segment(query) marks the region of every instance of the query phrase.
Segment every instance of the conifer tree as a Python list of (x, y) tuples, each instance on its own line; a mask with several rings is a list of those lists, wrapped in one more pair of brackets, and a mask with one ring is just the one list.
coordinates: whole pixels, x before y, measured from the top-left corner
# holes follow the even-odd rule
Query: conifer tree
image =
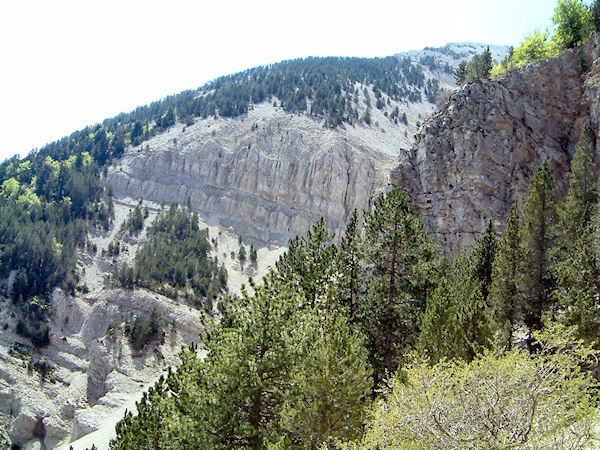
[(330, 298), (333, 293), (333, 283), (336, 266), (335, 262), (338, 248), (332, 243), (333, 236), (326, 227), (325, 221), (322, 217), (305, 236), (299, 236), (291, 240), (287, 252), (276, 262), (277, 275), (280, 279), (295, 283), (305, 299), (312, 307), (318, 298)]
[(419, 318), (425, 307), (427, 297), (435, 287), (435, 273), (438, 263), (435, 246), (419, 218), (409, 212), (409, 204), (407, 194), (400, 188), (396, 188), (375, 199), (372, 210), (365, 213), (366, 262), (369, 272), (367, 292), (360, 305), (360, 320), (368, 339), (376, 375), (380, 380), (386, 371), (392, 374), (398, 366), (402, 352), (415, 346), (418, 335)]
[(350, 317), (353, 321), (356, 316), (357, 305), (363, 288), (364, 281), (363, 264), (364, 254), (363, 256), (362, 240), (358, 220), (358, 211), (355, 209), (348, 222), (345, 233), (341, 241), (337, 259), (337, 297), (342, 304), (348, 307)]
[(115, 426), (116, 437), (110, 443), (110, 448), (115, 450), (144, 449), (155, 449), (170, 448), (176, 438), (177, 432), (172, 421), (173, 416), (175, 412), (173, 399), (168, 396), (168, 388), (162, 375), (154, 386), (144, 393), (141, 400), (136, 404), (137, 414), (133, 415), (130, 411), (126, 411), (123, 419)]
[(481, 77), (484, 79), (489, 79), (490, 75), (493, 65), (493, 60), (489, 45), (486, 49), (482, 54), (481, 59)]
[(294, 313), (301, 302), (297, 292), (291, 285), (282, 283), (271, 274), (265, 278), (262, 286), (252, 285), (253, 293), (244, 290), (241, 298), (233, 301), (225, 311), (222, 319), (205, 337), (204, 344), (208, 354), (202, 361), (194, 351), (188, 350), (181, 355), (182, 364), (168, 379), (168, 385), (174, 399), (177, 414), (173, 419), (182, 440), (175, 448), (204, 448), (261, 447), (281, 433), (278, 423), (278, 415), (289, 388), (289, 373), (298, 355), (297, 346), (290, 345), (289, 335), (298, 325), (294, 320)]
[(464, 278), (454, 277), (456, 281), (443, 278), (432, 295), (427, 301), (427, 306), (422, 323), (418, 346), (420, 351), (428, 357), (431, 363), (436, 363), (443, 358), (451, 359), (456, 358), (470, 361), (485, 348), (491, 347), (493, 331), (489, 309), (486, 304), (482, 294), (481, 283), (470, 274)]
[(333, 439), (354, 439), (360, 437), (363, 425), (365, 404), (371, 391), (371, 371), (361, 335), (350, 327), (344, 314), (333, 305), (318, 303), (311, 308), (293, 283), (284, 283), (272, 273), (263, 279), (263, 286), (252, 285), (253, 293), (243, 290), (242, 298), (234, 299), (226, 309), (220, 322), (207, 325), (203, 343), (208, 353), (204, 359), (199, 358), (195, 348), (186, 349), (179, 355), (183, 363), (174, 371), (170, 371), (165, 385), (162, 379), (138, 406), (140, 416), (126, 415), (117, 427), (117, 438), (111, 442), (111, 448), (264, 448), (272, 444), (317, 446)]
[(430, 362), (435, 363), (445, 357), (452, 357), (453, 349), (453, 341), (455, 337), (455, 325), (453, 321), (454, 316), (453, 311), (455, 304), (451, 285), (447, 278), (443, 277), (431, 296), (427, 300), (426, 310), (422, 321), (418, 344), (419, 351), (428, 357)]
[(582, 338), (591, 343), (599, 344), (600, 328), (599, 294), (600, 290), (600, 260), (596, 251), (594, 229), (590, 224), (586, 230), (582, 230), (581, 234), (572, 247), (568, 255), (557, 265), (556, 274), (558, 285), (555, 294), (562, 311), (561, 319), (566, 325), (575, 327), (578, 338)]
[(471, 263), (471, 269), (473, 277), (481, 283), (481, 292), (485, 301), (487, 301), (492, 281), (492, 268), (496, 255), (498, 243), (495, 233), (495, 228), (491, 219), (487, 225), (485, 231), (477, 241), (470, 255)]
[(594, 146), (589, 128), (585, 127), (576, 146), (576, 150), (571, 163), (571, 169), (568, 174), (569, 188), (567, 193), (560, 202), (558, 211), (559, 215), (560, 244), (562, 252), (561, 257), (569, 253), (571, 247), (584, 230), (588, 227), (595, 212), (598, 199), (598, 179), (595, 168), (595, 155)]
[(464, 84), (467, 80), (467, 61), (461, 61), (458, 66), (454, 73), (454, 77), (457, 84), (460, 85)]
[(522, 235), (517, 207), (513, 206), (507, 221), (506, 229), (498, 245), (496, 258), (493, 265), (492, 276), (492, 282), (490, 292), (490, 303), (495, 311), (495, 316), (502, 333), (502, 339), (509, 350), (512, 346), (512, 333), (517, 323), (519, 315), (519, 282), (521, 266), (523, 262)]
[(356, 329), (352, 330), (345, 316), (337, 310), (330, 311), (326, 314), (319, 314), (317, 310), (306, 310), (297, 321), (298, 327), (292, 332), (291, 341), (300, 343), (302, 355), (292, 369), (290, 375), (290, 386), (280, 416), (280, 423), (288, 438), (285, 447), (319, 448), (323, 443), (332, 444), (335, 439), (342, 441), (360, 438), (366, 417), (366, 404), (370, 397), (372, 388), (371, 369), (361, 335)]
[(524, 203), (523, 211), (524, 215), (523, 240), (523, 258), (522, 275), (520, 285), (520, 292), (523, 297), (523, 308), (524, 320), (530, 332), (529, 342), (532, 342), (532, 332), (540, 329), (542, 315), (554, 306), (554, 298), (555, 278), (553, 272), (553, 253), (556, 246), (556, 230), (557, 220), (554, 177), (547, 160), (535, 172), (529, 194)]

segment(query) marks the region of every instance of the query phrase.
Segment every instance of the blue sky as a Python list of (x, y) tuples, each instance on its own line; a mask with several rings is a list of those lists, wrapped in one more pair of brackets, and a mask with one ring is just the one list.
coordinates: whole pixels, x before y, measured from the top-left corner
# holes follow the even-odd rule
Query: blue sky
[(0, 100), (0, 159), (28, 151), (85, 126), (185, 89), (194, 88), (215, 77), (259, 65), (305, 56), (386, 56), (402, 51), (465, 41), (515, 45), (531, 30), (548, 26), (556, 0), (439, 0), (349, 1), (307, 0), (295, 2), (280, 0), (229, 1), (225, 0), (202, 1), (74, 0), (2, 2), (0, 6)]

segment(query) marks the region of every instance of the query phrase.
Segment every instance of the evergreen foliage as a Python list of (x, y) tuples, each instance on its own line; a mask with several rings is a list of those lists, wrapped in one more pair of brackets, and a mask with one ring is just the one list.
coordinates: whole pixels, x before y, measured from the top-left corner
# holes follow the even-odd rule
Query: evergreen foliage
[(380, 379), (384, 377), (386, 372), (390, 374), (395, 372), (404, 353), (415, 346), (418, 335), (420, 314), (424, 311), (427, 297), (435, 288), (435, 276), (439, 262), (434, 244), (424, 228), (420, 218), (410, 213), (407, 194), (401, 189), (396, 188), (374, 200), (372, 211), (365, 212), (365, 236), (366, 248), (365, 255), (367, 278), (366, 292), (359, 306), (360, 322), (369, 341), (370, 350), (376, 374)]
[(598, 344), (600, 333), (600, 310), (599, 306), (600, 266), (600, 260), (596, 248), (596, 244), (592, 226), (582, 230), (568, 254), (557, 266), (556, 271), (557, 287), (554, 293), (562, 311), (561, 320), (567, 325), (575, 327), (577, 337), (584, 339), (588, 342)]
[[(454, 263), (453, 274), (448, 278), (442, 278), (432, 295), (428, 297), (426, 307), (422, 321), (418, 344), (419, 351), (427, 357), (430, 363), (436, 363), (443, 359), (458, 358), (469, 362), (484, 350), (492, 346), (494, 329), (492, 322), (492, 313), (486, 302), (483, 292), (482, 283), (473, 275), (467, 273), (473, 269), (468, 258), (457, 258)], [(457, 267), (464, 264), (470, 267)]]
[(197, 215), (186, 208), (172, 205), (167, 212), (159, 216), (148, 229), (149, 241), (140, 248), (135, 256), (133, 268), (125, 264), (114, 272), (112, 278), (114, 282), (126, 288), (137, 286), (144, 287), (175, 297), (178, 291), (189, 289), (193, 292), (195, 297), (210, 302), (226, 289), (227, 275), (223, 266), (219, 267), (217, 259), (209, 257), (210, 245), (208, 238), (208, 230), (200, 230)]
[(534, 175), (529, 195), (525, 200), (523, 208), (524, 222), (522, 239), (523, 247), (523, 257), (522, 276), (520, 282), (520, 293), (523, 297), (523, 307), (524, 321), (531, 333), (541, 328), (542, 315), (550, 310), (554, 305), (555, 299), (553, 293), (556, 281), (553, 273), (555, 249), (557, 233), (557, 210), (554, 178), (548, 162), (546, 160), (537, 170)]
[(370, 398), (372, 386), (371, 376), (372, 370), (368, 362), (367, 355), (362, 336), (356, 329), (352, 330), (345, 317), (337, 311), (331, 311), (325, 316), (315, 315), (315, 311), (309, 311), (299, 318), (299, 325), (292, 336), (293, 342), (300, 342), (302, 346), (301, 357), (290, 373), (290, 382), (293, 389), (289, 390), (280, 413), (280, 423), (287, 437), (287, 448), (290, 444), (307, 448), (316, 448), (323, 443), (331, 444), (338, 440), (360, 439), (366, 416), (366, 400)]
[(506, 230), (498, 244), (497, 255), (494, 261), (492, 272), (492, 282), (490, 292), (490, 302), (495, 312), (495, 317), (502, 333), (501, 340), (504, 347), (512, 349), (512, 334), (521, 316), (519, 289), (519, 282), (523, 260), (522, 234), (517, 207), (513, 206), (507, 221)]
[(336, 283), (336, 291), (339, 301), (348, 309), (351, 320), (356, 320), (360, 297), (364, 292), (364, 278), (363, 274), (364, 250), (359, 222), (359, 217), (358, 210), (355, 209), (349, 219), (344, 235), (341, 240), (337, 257), (337, 269), (338, 275)]
[(22, 315), (17, 331), (24, 336), (31, 337), (34, 345), (45, 345), (48, 341), (48, 329), (45, 323), (47, 308), (39, 308), (42, 297), (44, 304), (48, 303), (52, 289), (59, 286), (72, 294), (79, 280), (76, 268), (76, 251), (86, 249), (88, 224), (94, 224), (106, 229), (112, 217), (112, 199), (106, 195), (96, 175), (98, 168), (89, 154), (84, 152), (62, 160), (56, 160), (48, 155), (43, 157), (35, 153), (23, 160), (14, 157), (0, 165), (0, 277), (8, 278), (12, 271), (15, 275), (12, 291), (7, 293), (21, 308)]
[(479, 282), (481, 286), (481, 291), (484, 301), (487, 301), (492, 281), (492, 277), (493, 265), (496, 257), (498, 242), (496, 236), (495, 228), (491, 219), (487, 225), (485, 231), (477, 241), (470, 255), (470, 265), (473, 278)]
[(326, 227), (324, 219), (322, 217), (305, 236), (292, 239), (289, 244), (288, 250), (279, 260), (276, 264), (277, 274), (281, 279), (293, 283), (306, 300), (311, 306), (317, 303), (330, 301), (334, 294), (334, 288), (337, 248), (332, 242), (333, 236)]
[(121, 231), (125, 232), (131, 236), (137, 236), (142, 230), (144, 225), (144, 221), (149, 215), (147, 208), (142, 209), (139, 205), (135, 205), (137, 206), (131, 211), (129, 213), (127, 219), (123, 223), (121, 227)]
[(250, 247), (249, 254), (249, 258), (251, 262), (251, 263), (256, 264), (257, 262), (257, 251), (252, 244)]
[(142, 319), (136, 316), (125, 324), (124, 332), (129, 339), (131, 345), (134, 350), (140, 350), (144, 348), (146, 344), (155, 339), (162, 337), (163, 331), (163, 325), (156, 311), (152, 311), (150, 319)]
[(559, 218), (560, 244), (563, 248), (563, 253), (568, 253), (574, 242), (591, 223), (592, 218), (595, 214), (598, 200), (598, 178), (596, 168), (596, 162), (593, 138), (589, 127), (585, 127), (576, 146), (576, 150), (571, 163), (571, 169), (568, 175), (569, 187), (566, 195), (561, 200), (558, 210)]
[[(317, 446), (331, 438), (352, 439), (361, 434), (366, 401), (371, 390), (370, 370), (360, 335), (350, 329), (343, 315), (322, 305), (312, 308), (290, 284), (284, 284), (272, 274), (264, 278), (262, 287), (252, 284), (253, 294), (246, 291), (228, 306), (221, 321), (212, 325), (212, 329), (203, 341), (208, 353), (204, 360), (199, 358), (194, 349), (186, 350), (181, 354), (182, 366), (175, 372), (170, 372), (166, 382), (160, 380), (155, 390), (165, 389), (163, 395), (141, 403), (142, 413), (136, 416), (127, 415), (117, 429), (117, 437), (111, 444), (111, 448), (123, 448), (127, 442), (137, 442), (138, 448), (153, 448), (158, 438), (158, 448), (228, 448), (244, 446), (255, 448), (277, 445), (286, 447), (300, 445)], [(141, 431), (166, 415), (168, 410), (171, 418), (157, 437), (155, 432), (146, 434)]]
[(454, 76), (457, 84), (461, 85), (472, 81), (489, 79), (493, 65), (493, 61), (491, 52), (489, 46), (481, 54), (477, 54), (472, 57), (470, 61), (462, 61), (454, 73)]
[(589, 129), (585, 127), (577, 144), (575, 154), (571, 162), (571, 169), (568, 175), (569, 189), (559, 204), (559, 233), (557, 241), (558, 255), (555, 265), (555, 272), (557, 280), (557, 287), (554, 294), (563, 313), (562, 319), (565, 324), (574, 326), (577, 331), (577, 336), (589, 342), (596, 342), (600, 329), (600, 313), (597, 307), (600, 278), (600, 263), (597, 252), (598, 212), (598, 180), (595, 164), (596, 160), (592, 136)]
[[(221, 321), (207, 320), (202, 342), (208, 355), (202, 360), (194, 347), (181, 352), (182, 365), (159, 382), (138, 406), (139, 415), (126, 414), (110, 447), (169, 448), (318, 448), (322, 446), (385, 448), (460, 446), (498, 447), (500, 442), (516, 446), (572, 445), (592, 440), (596, 401), (588, 358), (597, 351), (586, 347), (576, 338), (597, 336), (600, 322), (597, 313), (597, 272), (589, 270), (591, 257), (596, 262), (598, 226), (593, 220), (586, 241), (576, 240), (571, 261), (572, 272), (562, 272), (551, 265), (557, 233), (553, 181), (547, 162), (536, 171), (521, 220), (514, 206), (503, 237), (498, 243), (491, 222), (472, 250), (443, 263), (418, 218), (409, 212), (407, 195), (398, 188), (376, 198), (361, 227), (357, 210), (352, 214), (338, 246), (322, 219), (304, 236), (293, 239), (288, 250), (259, 286), (252, 281), (250, 290), (222, 305)], [(512, 332), (524, 324), (538, 340), (531, 355), (513, 343)], [(549, 311), (573, 329), (551, 323), (541, 335), (542, 315)], [(369, 413), (373, 387), (385, 387), (387, 374), (392, 377), (388, 388)], [(549, 293), (560, 301), (554, 305), (546, 299), (548, 273), (557, 289)]]

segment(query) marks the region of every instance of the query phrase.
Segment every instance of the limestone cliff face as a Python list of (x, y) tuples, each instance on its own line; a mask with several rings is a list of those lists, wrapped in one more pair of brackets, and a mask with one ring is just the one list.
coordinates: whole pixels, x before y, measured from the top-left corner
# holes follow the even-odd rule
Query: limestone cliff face
[(534, 63), (509, 72), (494, 80), (468, 84), (454, 93), (445, 105), (428, 119), (420, 130), (408, 155), (392, 173), (393, 184), (404, 186), (410, 192), (415, 209), (422, 214), (427, 225), (442, 242), (444, 248), (451, 253), (471, 245), (491, 218), (501, 230), (512, 204), (526, 195), (534, 170), (544, 160), (549, 160), (557, 178), (559, 187), (565, 189), (565, 176), (583, 125), (589, 124), (594, 132), (598, 129), (598, 115), (600, 76), (597, 41), (592, 41), (581, 49), (570, 50), (555, 58)]
[[(370, 124), (360, 121), (353, 125), (345, 124), (334, 129), (325, 127), (325, 119), (289, 114), (267, 102), (254, 106), (246, 115), (233, 119), (198, 119), (190, 126), (177, 125), (137, 147), (127, 149), (123, 157), (108, 171), (107, 180), (113, 187), (117, 197), (141, 198), (161, 203), (183, 203), (188, 200), (206, 222), (228, 227), (247, 238), (284, 245), (294, 236), (305, 233), (320, 217), (324, 217), (333, 231), (342, 231), (353, 208), (368, 209), (373, 196), (388, 186), (390, 172), (412, 144), (420, 123), (437, 107), (424, 91), (425, 81), (436, 84), (447, 93), (456, 87), (451, 68), (486, 48), (480, 44), (464, 43), (400, 54), (423, 68), (422, 102), (396, 101), (384, 92), (374, 91), (374, 86), (355, 83), (354, 87), (360, 98), (356, 104), (357, 117), (364, 117), (365, 111), (370, 111)], [(499, 60), (506, 52), (506, 47), (492, 47), (493, 56)], [(392, 119), (394, 109), (407, 117), (405, 123)]]
[(129, 149), (119, 163), (110, 170), (107, 177), (117, 196), (149, 199), (159, 203), (184, 202), (189, 198), (192, 206), (210, 223), (234, 228), (237, 233), (271, 243), (286, 244), (291, 237), (303, 233), (323, 215), (333, 230), (343, 230), (349, 213), (355, 208), (368, 208), (373, 194), (388, 183), (389, 172), (397, 160), (398, 149), (405, 137), (399, 127), (389, 122), (379, 126), (331, 130), (312, 118), (287, 114), (267, 104), (257, 106), (243, 119), (202, 120), (185, 128), (179, 125), (145, 143), (141, 147)]

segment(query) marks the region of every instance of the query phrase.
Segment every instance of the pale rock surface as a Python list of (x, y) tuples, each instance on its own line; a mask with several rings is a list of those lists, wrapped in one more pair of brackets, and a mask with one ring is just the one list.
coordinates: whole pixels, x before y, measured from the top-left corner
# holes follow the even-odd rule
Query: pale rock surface
[[(409, 162), (406, 150), (412, 145), (419, 125), (437, 106), (425, 101), (413, 104), (390, 102), (388, 113), (397, 105), (408, 117), (408, 126), (394, 124), (380, 110), (373, 108), (371, 125), (344, 126), (336, 129), (325, 128), (321, 120), (305, 116), (294, 116), (268, 104), (256, 105), (247, 115), (234, 119), (205, 119), (186, 127), (178, 125), (135, 148), (128, 148), (123, 158), (108, 172), (107, 181), (113, 185), (115, 194), (115, 224), (109, 231), (93, 230), (90, 239), (99, 248), (96, 255), (84, 252), (79, 255), (79, 270), (90, 293), (72, 297), (57, 289), (53, 295), (50, 346), (38, 350), (14, 333), (18, 314), (10, 302), (0, 303), (0, 322), (10, 326), (0, 334), (0, 422), (17, 444), (51, 448), (106, 448), (114, 432), (114, 425), (168, 366), (177, 364), (180, 346), (196, 340), (199, 332), (198, 311), (186, 305), (144, 290), (128, 291), (104, 288), (103, 278), (123, 262), (131, 262), (140, 243), (146, 238), (146, 231), (131, 239), (118, 230), (141, 196), (149, 210), (148, 224), (161, 212), (161, 203), (185, 203), (188, 197), (216, 244), (213, 255), (226, 265), (230, 290), (237, 293), (249, 276), (261, 277), (284, 251), (288, 239), (307, 230), (322, 215), (334, 230), (340, 232), (353, 208), (368, 208), (373, 195), (389, 186), (391, 167)], [(156, 343), (144, 352), (134, 352), (120, 333), (113, 338), (106, 336), (108, 325), (121, 324), (133, 315), (148, 317), (154, 309), (165, 323), (173, 323), (163, 344)], [(401, 55), (417, 59), (434, 55), (438, 63), (455, 65), (485, 48), (479, 44), (453, 44), (441, 50), (428, 49)], [(240, 234), (247, 252), (251, 243), (258, 251), (258, 264), (241, 264), (237, 257)], [(28, 366), (44, 357), (55, 369), (45, 381)], [(453, 75), (425, 69), (426, 79), (436, 77), (444, 89), (454, 89)], [(122, 243), (119, 257), (103, 257), (100, 252), (116, 239)], [(492, 48), (496, 58), (502, 57), (506, 48)], [(376, 103), (372, 88), (366, 87), (372, 105)], [(363, 99), (359, 109), (364, 112), (366, 105)], [(366, 86), (356, 85), (362, 93)], [(12, 285), (13, 273), (6, 284)]]
[[(373, 194), (388, 183), (388, 172), (395, 163), (400, 143), (399, 133), (378, 129), (346, 132), (327, 128), (313, 118), (288, 114), (269, 104), (260, 104), (244, 118), (200, 120), (190, 126), (177, 125), (137, 147), (128, 149), (117, 166), (110, 169), (107, 180), (113, 187), (116, 196), (148, 199), (161, 203), (185, 203), (188, 197), (191, 204), (209, 224), (229, 227), (246, 238), (272, 243), (286, 244), (290, 238), (303, 233), (322, 215), (336, 232), (343, 229), (348, 214), (355, 208), (368, 208)], [(373, 133), (380, 137), (373, 143)]]
[[(441, 242), (443, 248), (450, 254), (471, 246), (491, 219), (501, 232), (512, 204), (526, 196), (535, 168), (545, 160), (549, 160), (561, 190), (565, 190), (566, 173), (577, 141), (584, 125), (589, 124), (594, 133), (598, 130), (598, 97), (600, 82), (597, 41), (592, 41), (580, 49), (569, 50), (556, 58), (536, 62), (511, 71), (491, 81), (470, 83), (455, 92), (446, 104), (427, 120), (416, 137), (416, 142), (392, 174), (393, 184), (405, 187), (411, 196), (415, 210), (422, 215), (427, 226)], [(589, 69), (582, 71), (582, 61)]]
[[(179, 364), (178, 353), (182, 345), (197, 342), (200, 330), (199, 311), (184, 303), (142, 289), (131, 291), (104, 288), (103, 278), (123, 262), (131, 262), (138, 247), (147, 238), (146, 229), (135, 239), (120, 233), (120, 227), (138, 200), (125, 199), (115, 203), (115, 223), (109, 231), (94, 230), (89, 239), (99, 247), (96, 255), (82, 253), (79, 257), (82, 281), (90, 290), (89, 294), (71, 296), (58, 289), (53, 292), (50, 328), (50, 345), (41, 349), (34, 349), (28, 341), (14, 333), (18, 312), (9, 300), (0, 300), (0, 323), (9, 323), (0, 335), (0, 424), (14, 442), (23, 446), (43, 445), (47, 448), (69, 448), (73, 440), (74, 448), (89, 448), (94, 441), (98, 448), (106, 448), (114, 433), (114, 426), (127, 409), (132, 410), (144, 391), (170, 366)], [(228, 274), (230, 291), (237, 294), (249, 276), (261, 277), (283, 251), (283, 247), (255, 243), (258, 253), (258, 264), (242, 264), (230, 253), (240, 251), (239, 237), (228, 230), (201, 222), (200, 227), (209, 227), (209, 236), (217, 245), (212, 254), (225, 264)], [(123, 322), (135, 315), (146, 319), (155, 311), (161, 317), (166, 334), (164, 343), (154, 343), (141, 352), (134, 352), (123, 335), (119, 332), (112, 338), (106, 335), (109, 325), (122, 326)], [(43, 357), (55, 368), (43, 382), (38, 373), (28, 367)], [(121, 253), (117, 258), (102, 256), (101, 252), (114, 240), (121, 241)], [(150, 212), (144, 224), (149, 225), (160, 212), (160, 205), (144, 201)], [(96, 441), (79, 440), (90, 433), (96, 436)], [(248, 253), (251, 242), (242, 242)], [(15, 344), (21, 352), (15, 352)]]

